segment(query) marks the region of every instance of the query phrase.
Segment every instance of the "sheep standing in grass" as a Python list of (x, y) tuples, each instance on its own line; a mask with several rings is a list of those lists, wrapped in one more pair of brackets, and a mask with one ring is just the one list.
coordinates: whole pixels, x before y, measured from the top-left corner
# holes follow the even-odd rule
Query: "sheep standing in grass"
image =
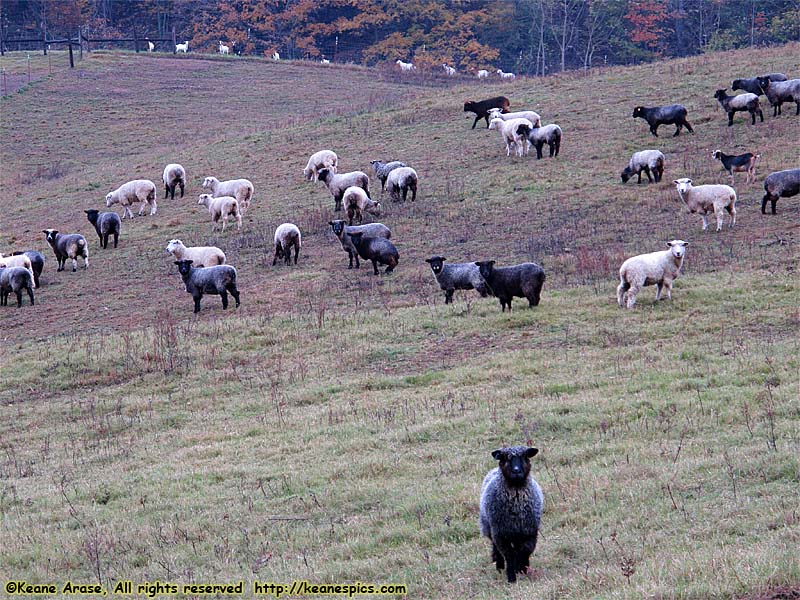
[[(741, 90), (759, 95), (765, 94), (759, 82), (759, 76), (747, 79), (736, 79), (732, 81), (732, 91)], [(774, 82), (787, 80), (786, 74), (778, 73), (770, 73), (761, 77), (768, 78)]]
[(150, 215), (157, 214), (156, 187), (152, 181), (140, 179), (130, 181), (124, 184), (115, 190), (107, 194), (105, 198), (107, 207), (111, 207), (114, 204), (118, 203), (124, 208), (122, 218), (123, 220), (126, 214), (133, 220), (133, 213), (130, 207), (136, 202), (141, 203), (138, 215), (141, 216), (145, 210), (145, 206), (150, 205)]
[(725, 89), (720, 89), (715, 92), (714, 96), (728, 115), (728, 126), (733, 126), (733, 118), (736, 112), (744, 111), (748, 111), (751, 116), (753, 126), (756, 122), (756, 114), (760, 117), (761, 122), (763, 122), (763, 112), (760, 107), (758, 95), (751, 93), (746, 93), (734, 96), (728, 96)]
[(640, 151), (633, 154), (627, 167), (622, 171), (621, 176), (622, 182), (625, 183), (636, 174), (638, 178), (637, 184), (642, 182), (641, 174), (644, 171), (647, 176), (650, 183), (653, 183), (652, 172), (656, 183), (660, 182), (663, 175), (665, 160), (663, 153), (655, 149)]
[(394, 201), (399, 201), (401, 196), (404, 203), (407, 199), (409, 189), (412, 193), (412, 202), (416, 199), (419, 178), (417, 173), (412, 167), (400, 167), (390, 172), (387, 179), (387, 187), (390, 197)]
[(537, 160), (543, 158), (542, 150), (545, 143), (548, 145), (550, 158), (557, 157), (559, 153), (562, 137), (562, 129), (556, 124), (551, 124), (541, 127), (534, 126), (527, 135), (529, 143), (535, 147), (537, 154)]
[(703, 231), (707, 231), (708, 225), (707, 213), (715, 214), (717, 225), (716, 231), (719, 232), (722, 228), (724, 220), (724, 215), (723, 211), (727, 211), (731, 216), (730, 228), (734, 227), (736, 220), (736, 192), (731, 186), (716, 184), (693, 186), (690, 178), (682, 178), (674, 181), (680, 197), (686, 206), (689, 213), (699, 212), (702, 216), (703, 222)]
[(446, 258), (441, 256), (434, 256), (425, 260), (430, 266), (434, 276), (441, 290), (445, 291), (445, 304), (452, 303), (455, 290), (477, 290), (481, 297), (486, 297), (487, 293), (486, 283), (481, 276), (479, 268), (474, 262), (466, 263), (452, 263), (445, 265)]
[(107, 248), (109, 235), (113, 235), (114, 241), (114, 249), (118, 244), (118, 240), (121, 230), (121, 218), (114, 212), (100, 212), (94, 209), (84, 211), (88, 220), (94, 227), (100, 240), (100, 244), (103, 249)]
[(494, 267), (495, 260), (474, 263), (479, 267), (481, 277), (485, 281), (488, 292), (500, 300), (502, 312), (506, 311), (506, 305), (511, 312), (513, 297), (525, 297), (529, 302), (529, 308), (539, 305), (542, 288), (545, 281), (545, 272), (538, 264), (529, 262), (505, 267)]
[(37, 289), (40, 285), (40, 277), (44, 267), (45, 261), (45, 256), (37, 251), (30, 250), (26, 251), (16, 251), (12, 253), (12, 256), (23, 255), (27, 256), (31, 262), (34, 278), (34, 284)]
[(221, 265), (226, 263), (226, 257), (224, 253), (220, 248), (212, 246), (200, 247), (186, 247), (180, 239), (174, 239), (169, 241), (165, 250), (169, 253), (177, 260), (192, 260), (195, 267), (198, 268)]
[(412, 63), (407, 63), (399, 59), (397, 61), (396, 59), (396, 64), (400, 67), (402, 72), (410, 72), (417, 69), (416, 68)]
[(489, 129), (499, 131), (504, 142), (507, 152), (507, 156), (511, 156), (511, 148), (515, 146), (515, 153), (521, 157), (527, 150), (529, 146), (528, 135), (533, 128), (533, 124), (527, 119), (512, 119), (508, 121), (498, 118), (490, 120)]
[(761, 156), (760, 154), (746, 153), (739, 155), (727, 155), (717, 149), (712, 154), (712, 158), (720, 160), (723, 166), (728, 173), (731, 179), (731, 184), (735, 183), (733, 172), (747, 172), (746, 183), (754, 183), (756, 177), (755, 164), (757, 160)]
[(489, 119), (499, 118), (506, 121), (511, 119), (522, 118), (528, 119), (533, 125), (533, 127), (541, 127), (541, 118), (539, 114), (534, 111), (527, 110), (503, 113), (501, 109), (497, 108), (493, 108), (489, 110)]
[(776, 214), (776, 206), (777, 202), (780, 197), (791, 197), (800, 193), (800, 168), (774, 172), (767, 176), (764, 183), (765, 194), (762, 200), (761, 213), (766, 215), (766, 204), (770, 200), (772, 215)]
[(235, 268), (229, 265), (222, 265), (203, 268), (196, 268), (192, 266), (192, 260), (175, 261), (185, 285), (186, 291), (193, 296), (194, 304), (194, 313), (198, 313), (200, 309), (200, 300), (204, 294), (221, 295), (223, 310), (228, 308), (228, 292), (235, 298), (236, 307), (240, 307), (240, 296), (236, 286), (237, 273)]
[(488, 79), (489, 75), (489, 71), (485, 69), (482, 69), (477, 71), (476, 75), (478, 79)]
[(155, 45), (150, 41), (148, 37), (145, 37), (148, 47), (148, 52), (153, 52), (155, 48)]
[(407, 166), (404, 162), (398, 161), (392, 161), (385, 163), (379, 160), (371, 160), (370, 162), (373, 168), (374, 174), (381, 182), (381, 192), (384, 192), (386, 181), (390, 173), (395, 169)]
[(337, 154), (331, 150), (321, 150), (311, 155), (308, 161), (307, 165), (303, 171), (304, 177), (306, 181), (317, 181), (319, 171), (324, 168), (335, 174), (337, 172), (338, 160)]
[(183, 166), (177, 163), (167, 164), (163, 172), (162, 178), (165, 188), (165, 200), (171, 193), (171, 199), (174, 200), (175, 196), (175, 190), (176, 186), (180, 186), (181, 197), (183, 197), (185, 188), (186, 178), (186, 172)]
[(768, 100), (773, 108), (773, 117), (783, 114), (781, 108), (784, 102), (796, 102), (796, 115), (800, 115), (800, 79), (795, 79), (784, 81), (773, 81), (768, 77), (759, 77), (759, 84), (763, 90)]
[(471, 129), (475, 129), (476, 123), (482, 118), (486, 120), (487, 129), (490, 121), (489, 111), (493, 108), (499, 108), (502, 112), (507, 113), (510, 105), (509, 99), (503, 96), (499, 96), (480, 101), (473, 101), (469, 100), (464, 103), (464, 112), (473, 112), (476, 116)]
[(448, 76), (454, 76), (456, 73), (456, 69), (452, 67), (445, 63), (442, 66), (445, 72)]
[(292, 247), (294, 250), (294, 264), (296, 265), (301, 246), (301, 233), (298, 227), (291, 223), (284, 223), (277, 227), (274, 236), (274, 244), (275, 248), (273, 261), (272, 265), (275, 266), (279, 258), (283, 258), (286, 265), (290, 265)]
[(380, 215), (381, 204), (369, 198), (362, 188), (355, 186), (351, 186), (346, 189), (342, 200), (345, 207), (348, 219), (348, 224), (351, 225), (357, 220), (361, 224), (365, 212), (375, 215)]
[(212, 218), (212, 232), (217, 230), (220, 219), (222, 219), (222, 233), (223, 233), (229, 217), (236, 219), (237, 225), (237, 230), (241, 230), (242, 216), (238, 201), (234, 197), (228, 196), (214, 197), (209, 194), (200, 194), (198, 204), (206, 207)]
[(228, 55), (229, 53), (229, 47), (226, 45), (221, 41), (219, 41), (219, 53), (223, 55)]
[(80, 234), (63, 234), (53, 229), (46, 229), (42, 231), (46, 236), (46, 240), (53, 250), (58, 263), (57, 272), (64, 271), (66, 261), (68, 258), (72, 260), (72, 270), (74, 273), (77, 269), (77, 258), (80, 257), (84, 259), (84, 268), (88, 269), (89, 264), (88, 255), (88, 244), (85, 238)]
[(188, 51), (189, 43), (190, 42), (186, 41), (184, 43), (175, 45), (176, 51), (176, 53), (179, 52), (187, 53)]
[(35, 286), (33, 275), (28, 269), (21, 267), (5, 267), (0, 264), (0, 306), (7, 306), (9, 293), (14, 292), (17, 298), (17, 304), (20, 309), (22, 305), (22, 291), (26, 290), (30, 300), (31, 306), (35, 305), (35, 300), (33, 290)]
[(492, 456), (500, 465), (488, 472), (483, 481), (480, 500), (480, 532), (492, 542), (491, 560), (501, 572), (505, 567), (508, 583), (514, 583), (518, 573), (527, 573), (531, 554), (535, 551), (544, 503), (544, 496), (538, 483), (530, 474), (530, 459), (538, 453), (537, 447), (516, 446), (492, 451)]
[(517, 77), (516, 76), (513, 72), (505, 72), (500, 69), (497, 69), (496, 72), (498, 76), (502, 79), (509, 80), (513, 80)]
[(272, 53), (271, 58), (274, 61), (278, 61), (280, 60), (280, 56), (279, 52), (276, 51)]
[(633, 118), (641, 118), (647, 121), (652, 135), (658, 138), (657, 131), (658, 127), (663, 124), (676, 124), (676, 130), (672, 137), (679, 135), (682, 127), (686, 127), (690, 134), (694, 132), (687, 119), (687, 111), (685, 107), (679, 104), (660, 107), (649, 107), (638, 106), (634, 108), (633, 114)]
[(248, 179), (239, 179), (223, 181), (219, 181), (216, 177), (210, 176), (205, 178), (201, 187), (211, 189), (211, 196), (215, 198), (226, 196), (230, 196), (236, 199), (243, 215), (248, 210), (254, 194), (254, 186)]
[(368, 237), (379, 237), (387, 239), (391, 239), (391, 233), (390, 229), (381, 223), (373, 223), (355, 226), (346, 226), (345, 220), (334, 220), (329, 222), (333, 232), (339, 240), (343, 250), (349, 254), (349, 269), (353, 269), (353, 262), (355, 258), (355, 268), (360, 268), (358, 251), (353, 244), (350, 235), (352, 233), (361, 233)]
[(373, 265), (375, 275), (379, 274), (377, 264), (387, 265), (385, 273), (391, 273), (395, 268), (399, 262), (399, 254), (394, 244), (387, 239), (380, 237), (364, 237), (364, 232), (355, 232), (353, 231), (349, 233), (353, 245), (356, 249), (359, 255), (365, 260), (370, 260)]
[(27, 254), (21, 253), (15, 253), (10, 255), (6, 255), (0, 254), (0, 268), (17, 268), (17, 267), (26, 269), (30, 274), (34, 282), (34, 287), (38, 287), (37, 279), (31, 258)]
[(343, 197), (347, 188), (354, 186), (362, 188), (369, 198), (369, 177), (364, 173), (360, 171), (355, 171), (341, 174), (333, 172), (327, 168), (323, 168), (318, 172), (318, 177), (328, 188), (335, 202), (335, 210), (340, 211), (343, 207)]
[(626, 306), (629, 310), (634, 307), (638, 293), (642, 287), (655, 284), (657, 288), (655, 300), (661, 300), (662, 289), (666, 289), (668, 299), (671, 299), (672, 282), (679, 277), (685, 254), (689, 242), (681, 240), (673, 240), (665, 243), (669, 249), (631, 257), (624, 261), (619, 271), (620, 283), (617, 289), (617, 299), (620, 307)]

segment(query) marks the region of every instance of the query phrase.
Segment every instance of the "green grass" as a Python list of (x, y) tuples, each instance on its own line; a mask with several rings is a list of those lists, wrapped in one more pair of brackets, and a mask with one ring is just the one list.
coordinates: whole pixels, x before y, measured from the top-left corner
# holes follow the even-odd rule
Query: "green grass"
[[(413, 598), (739, 598), (800, 585), (798, 487), (800, 480), (800, 335), (796, 199), (781, 199), (776, 217), (760, 215), (761, 186), (738, 183), (739, 220), (735, 229), (702, 234), (699, 216), (683, 214), (671, 180), (725, 181), (712, 149), (759, 149), (759, 183), (767, 172), (796, 165), (800, 123), (791, 109), (752, 128), (742, 117), (731, 127), (710, 96), (734, 77), (761, 71), (799, 72), (798, 47), (794, 45), (488, 86), (464, 82), (453, 88), (425, 78), (402, 81), (388, 72), (287, 62), (97, 53), (0, 100), (0, 251), (37, 248), (48, 256), (36, 307), (0, 309), (0, 574), (31, 582), (149, 580), (188, 582), (282, 581), (406, 583)], [(402, 258), (395, 275), (373, 277), (367, 267), (353, 272), (326, 223), (334, 215), (327, 191), (300, 179), (308, 154), (326, 146), (337, 150), (344, 170), (367, 169), (371, 158), (401, 158), (421, 171), (420, 196), (415, 204), (386, 204), (381, 220), (390, 225)], [(529, 442), (541, 449), (532, 466), (547, 498), (532, 576), (510, 588), (488, 563), (489, 547), (477, 528), (479, 488), (495, 447)], [(501, 314), (497, 301), (462, 292), (446, 307), (423, 259), (435, 253), (456, 260), (538, 261), (548, 272), (541, 306)], [(473, 131), (460, 103), (498, 92), (564, 128), (562, 154), (557, 160), (508, 159), (495, 132)], [(125, 221), (119, 249), (100, 250), (82, 210), (102, 206), (105, 193), (136, 176), (159, 182), (164, 163), (184, 163), (191, 181), (185, 199), (159, 201), (159, 215)], [(242, 308), (223, 312), (217, 298), (206, 297), (198, 317), (163, 246), (174, 236), (192, 244), (220, 244), (239, 272)], [(616, 307), (616, 271), (626, 255), (657, 250), (672, 236), (690, 240), (685, 274), (675, 283), (673, 300), (653, 304), (654, 289), (646, 288), (633, 312)], [(207, 215), (195, 205), (203, 176), (250, 177), (257, 192), (241, 233), (211, 235)], [(91, 245), (90, 270), (57, 273), (40, 231), (47, 227), (84, 232)], [(657, 140), (630, 115), (633, 105), (684, 102), (697, 134), (672, 138), (668, 126)], [(660, 185), (620, 185), (618, 175), (633, 150), (659, 146), (667, 156), (666, 178)], [(300, 225), (304, 243), (298, 267), (271, 267), (272, 230), (287, 219)], [(26, 68), (12, 53), (4, 69)], [(587, 108), (587, 97), (600, 102), (599, 116)]]

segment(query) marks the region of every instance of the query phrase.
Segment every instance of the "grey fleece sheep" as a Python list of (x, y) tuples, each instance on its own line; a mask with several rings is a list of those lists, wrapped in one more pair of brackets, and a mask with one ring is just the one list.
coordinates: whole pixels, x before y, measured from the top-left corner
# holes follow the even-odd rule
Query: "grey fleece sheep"
[(63, 234), (53, 229), (47, 229), (42, 231), (46, 236), (47, 241), (53, 250), (58, 263), (57, 272), (63, 271), (68, 258), (72, 260), (72, 270), (74, 273), (77, 269), (77, 258), (82, 257), (84, 261), (84, 268), (88, 269), (89, 264), (88, 259), (88, 244), (85, 238), (80, 234)]
[(728, 126), (732, 126), (734, 114), (741, 111), (748, 111), (751, 116), (753, 126), (756, 122), (756, 115), (759, 115), (761, 122), (763, 122), (763, 112), (760, 107), (758, 94), (748, 93), (732, 96), (728, 96), (725, 89), (717, 89), (713, 97), (718, 100), (723, 109), (728, 114)]
[(18, 255), (25, 254), (30, 260), (33, 271), (35, 284), (37, 288), (40, 286), (40, 277), (44, 267), (45, 261), (45, 256), (37, 251), (30, 250), (26, 251), (16, 251), (11, 254), (14, 255)]
[(364, 173), (360, 171), (356, 171), (347, 173), (332, 173), (328, 168), (323, 168), (318, 173), (318, 180), (323, 182), (328, 188), (335, 202), (335, 210), (340, 211), (343, 207), (342, 199), (347, 188), (353, 186), (359, 187), (363, 189), (369, 198), (369, 177)]
[(542, 289), (545, 279), (545, 272), (538, 264), (529, 262), (506, 267), (494, 267), (495, 260), (474, 263), (479, 267), (480, 273), (486, 283), (488, 292), (500, 300), (502, 311), (506, 311), (506, 304), (511, 312), (512, 297), (525, 297), (529, 302), (529, 307), (533, 307), (539, 304)]
[(466, 263), (452, 263), (445, 265), (446, 258), (441, 256), (434, 256), (425, 260), (430, 266), (434, 276), (441, 290), (445, 291), (445, 304), (452, 303), (453, 295), (455, 290), (467, 290), (476, 289), (482, 298), (488, 294), (486, 284), (481, 276), (479, 268), (474, 262)]
[[(732, 81), (732, 91), (741, 90), (759, 95), (764, 95), (764, 92), (758, 81), (759, 77), (755, 77), (747, 79), (736, 79)], [(786, 75), (779, 73), (771, 73), (761, 76), (770, 78), (771, 81), (786, 81), (787, 79)]]
[(0, 306), (8, 306), (8, 296), (13, 291), (16, 295), (18, 308), (22, 306), (22, 289), (26, 290), (30, 299), (31, 306), (35, 304), (34, 293), (33, 294), (34, 281), (30, 271), (23, 267), (4, 267), (0, 269)]
[(768, 77), (758, 77), (759, 84), (763, 90), (768, 100), (773, 108), (773, 117), (783, 114), (781, 108), (784, 102), (796, 102), (796, 115), (800, 115), (800, 79), (795, 79), (783, 81), (773, 81)]
[(638, 184), (642, 181), (641, 175), (643, 170), (647, 176), (650, 183), (654, 182), (650, 172), (652, 172), (656, 183), (660, 182), (663, 175), (665, 160), (663, 153), (655, 149), (649, 149), (634, 153), (629, 161), (629, 165), (622, 171), (621, 175), (622, 183), (625, 183), (635, 175), (638, 175)]
[(272, 265), (275, 266), (279, 258), (283, 258), (286, 265), (290, 265), (292, 248), (294, 248), (294, 264), (296, 265), (302, 242), (301, 232), (297, 226), (291, 223), (284, 223), (276, 228), (274, 235), (274, 256)]
[(530, 557), (536, 547), (545, 497), (538, 483), (530, 474), (530, 458), (538, 454), (538, 448), (516, 446), (492, 451), (492, 457), (499, 461), (499, 466), (488, 472), (483, 481), (480, 500), (480, 533), (492, 541), (491, 558), (499, 571), (505, 567), (508, 583), (516, 582), (517, 573), (526, 573), (530, 565)]
[(371, 162), (375, 176), (381, 181), (381, 192), (385, 191), (385, 184), (390, 172), (398, 168), (407, 166), (406, 164), (400, 161), (392, 161), (384, 163), (379, 160), (372, 160)]
[(107, 249), (109, 235), (113, 235), (114, 241), (114, 249), (118, 244), (118, 240), (121, 230), (121, 220), (116, 212), (100, 212), (94, 209), (84, 211), (87, 215), (87, 219), (95, 228), (100, 240), (100, 244), (103, 249)]
[(776, 214), (776, 206), (777, 202), (780, 197), (790, 197), (800, 193), (800, 168), (795, 168), (771, 173), (764, 181), (765, 194), (762, 200), (761, 213), (766, 215), (766, 204), (770, 200), (772, 214)]
[(412, 192), (412, 201), (416, 200), (418, 181), (418, 174), (412, 167), (401, 167), (392, 171), (387, 178), (387, 186), (391, 199), (398, 202), (402, 193), (402, 200), (406, 202), (409, 190)]
[(560, 150), (562, 135), (562, 129), (556, 124), (551, 124), (541, 127), (534, 127), (528, 134), (528, 141), (535, 147), (537, 154), (537, 159), (542, 159), (543, 155), (542, 150), (545, 143), (548, 145), (550, 158), (557, 157)]
[(375, 275), (379, 275), (377, 264), (387, 265), (385, 273), (391, 273), (397, 265), (399, 261), (399, 254), (394, 244), (387, 239), (376, 237), (364, 237), (364, 232), (352, 232), (350, 235), (351, 241), (360, 256), (365, 260), (370, 260), (373, 265)]
[(167, 164), (162, 174), (162, 178), (165, 188), (165, 200), (171, 193), (171, 199), (174, 200), (176, 186), (180, 186), (181, 197), (185, 196), (184, 195), (186, 179), (186, 171), (182, 165), (175, 163)]
[(652, 135), (658, 138), (657, 131), (658, 127), (663, 124), (676, 124), (676, 130), (672, 137), (678, 136), (684, 125), (691, 134), (693, 130), (687, 119), (687, 110), (683, 105), (677, 104), (673, 105), (658, 107), (650, 107), (638, 106), (634, 108), (633, 114), (633, 118), (641, 118), (647, 121)]
[(334, 220), (328, 222), (332, 230), (339, 240), (344, 251), (348, 253), (349, 257), (349, 269), (353, 269), (353, 261), (355, 258), (355, 267), (360, 268), (358, 252), (352, 242), (350, 234), (359, 232), (369, 237), (379, 237), (387, 239), (391, 238), (391, 230), (382, 223), (373, 223), (355, 226), (347, 226), (344, 220)]
[(221, 295), (223, 310), (228, 308), (228, 291), (235, 298), (236, 307), (240, 307), (240, 296), (236, 286), (236, 269), (229, 265), (222, 265), (200, 268), (192, 267), (192, 260), (183, 260), (174, 262), (178, 268), (188, 293), (192, 294), (194, 301), (194, 313), (198, 313), (200, 309), (200, 300), (204, 294)]

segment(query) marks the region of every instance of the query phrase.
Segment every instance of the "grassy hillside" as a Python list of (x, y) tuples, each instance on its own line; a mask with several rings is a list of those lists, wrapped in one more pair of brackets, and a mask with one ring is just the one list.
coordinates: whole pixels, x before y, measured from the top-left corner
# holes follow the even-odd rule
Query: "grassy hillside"
[[(147, 580), (182, 582), (280, 581), (404, 583), (414, 598), (731, 598), (800, 588), (800, 427), (798, 247), (798, 198), (779, 200), (777, 216), (759, 214), (764, 175), (798, 165), (800, 122), (791, 107), (753, 127), (740, 116), (731, 128), (712, 95), (736, 77), (764, 71), (800, 72), (800, 45), (500, 84), (402, 78), (366, 69), (283, 62), (99, 53), (0, 99), (0, 252), (35, 247), (48, 257), (36, 307), (0, 309), (0, 516), (0, 559), (4, 575), (33, 582)], [(374, 277), (367, 265), (353, 271), (326, 223), (335, 215), (327, 189), (301, 180), (308, 154), (328, 146), (338, 152), (342, 170), (368, 170), (370, 158), (403, 159), (421, 173), (416, 203), (385, 203), (380, 220), (390, 226), (402, 259), (394, 275)], [(509, 588), (489, 563), (488, 543), (476, 527), (480, 484), (497, 446), (529, 442), (541, 449), (532, 469), (546, 494), (543, 528), (530, 579)], [(497, 301), (462, 292), (447, 307), (424, 259), (435, 253), (456, 260), (538, 261), (548, 273), (541, 306), (502, 314)], [(499, 93), (561, 125), (565, 135), (559, 159), (507, 158), (497, 133), (473, 129), (462, 102)], [(103, 207), (105, 193), (138, 176), (159, 182), (164, 164), (176, 161), (186, 166), (191, 182), (183, 199), (159, 200), (159, 215), (124, 221), (121, 247), (102, 251), (82, 210)], [(687, 175), (697, 183), (728, 182), (711, 150), (762, 152), (756, 186), (737, 176), (739, 220), (733, 230), (703, 233), (699, 216), (685, 214), (671, 181)], [(219, 244), (239, 271), (242, 308), (223, 312), (218, 298), (206, 297), (198, 317), (164, 246), (174, 236), (192, 245)], [(629, 255), (658, 250), (672, 237), (691, 241), (684, 276), (676, 282), (672, 301), (654, 304), (648, 287), (633, 312), (618, 309), (615, 297), (618, 266)], [(195, 204), (205, 175), (251, 178), (257, 195), (241, 231), (212, 236), (207, 212)], [(58, 273), (40, 230), (81, 231), (90, 242), (90, 270)], [(631, 108), (676, 102), (686, 105), (696, 134), (672, 138), (669, 125), (654, 139)], [(657, 185), (620, 184), (618, 175), (633, 151), (657, 147), (668, 157), (664, 182)], [(304, 243), (298, 267), (272, 267), (272, 232), (284, 220), (299, 224)], [(12, 54), (4, 68), (25, 68)]]

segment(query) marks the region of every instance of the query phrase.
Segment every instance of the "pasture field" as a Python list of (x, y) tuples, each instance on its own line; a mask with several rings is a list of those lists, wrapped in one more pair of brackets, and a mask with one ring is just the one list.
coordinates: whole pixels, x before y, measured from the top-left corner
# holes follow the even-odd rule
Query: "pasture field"
[[(72, 71), (62, 68), (0, 99), (0, 252), (36, 248), (48, 257), (36, 306), (0, 308), (0, 578), (38, 582), (246, 582), (356, 582), (406, 584), (409, 598), (776, 598), (800, 593), (800, 287), (798, 280), (800, 199), (780, 199), (777, 216), (759, 214), (764, 176), (799, 164), (800, 121), (792, 104), (753, 127), (740, 115), (731, 128), (712, 94), (735, 78), (770, 71), (800, 74), (800, 44), (503, 83), (454, 81), (355, 67), (212, 57), (93, 52)], [(417, 202), (385, 203), (380, 220), (390, 226), (401, 257), (395, 274), (374, 277), (368, 263), (353, 271), (328, 225), (334, 204), (324, 187), (301, 180), (308, 155), (329, 146), (339, 154), (341, 171), (369, 170), (370, 159), (403, 159), (421, 173)], [(546, 493), (542, 530), (530, 573), (512, 587), (495, 571), (477, 525), (479, 489), (496, 447), (523, 443), (539, 447), (532, 471)], [(447, 307), (424, 259), (436, 253), (453, 260), (538, 261), (548, 274), (540, 307), (501, 313), (498, 300), (460, 291)], [(119, 249), (102, 250), (83, 210), (104, 207), (105, 194), (131, 178), (159, 179), (167, 162), (183, 163), (190, 179), (185, 198), (159, 201), (158, 215), (125, 220)], [(508, 158), (496, 132), (472, 125), (462, 102), (499, 94), (561, 126), (565, 136), (558, 159)], [(711, 151), (760, 151), (756, 185), (737, 175), (738, 221), (734, 229), (702, 233), (700, 216), (686, 214), (671, 181), (686, 176), (698, 183), (728, 182)], [(205, 296), (198, 316), (164, 247), (175, 236), (192, 245), (218, 244), (238, 271), (242, 307), (223, 311), (218, 298)], [(654, 288), (645, 288), (632, 312), (616, 307), (617, 269), (625, 257), (661, 249), (673, 237), (690, 241), (683, 276), (675, 283), (672, 300), (653, 304)], [(195, 203), (206, 175), (251, 178), (257, 193), (240, 231), (211, 234), (209, 215)], [(90, 269), (58, 273), (41, 229), (84, 233), (90, 245)], [(677, 102), (686, 104), (696, 134), (674, 137), (668, 125), (654, 139), (631, 109)], [(622, 185), (618, 175), (634, 150), (660, 148), (668, 160), (661, 184)], [(283, 221), (296, 222), (305, 236), (298, 266), (272, 266), (272, 232)], [(11, 53), (2, 67), (19, 74), (27, 62)]]

